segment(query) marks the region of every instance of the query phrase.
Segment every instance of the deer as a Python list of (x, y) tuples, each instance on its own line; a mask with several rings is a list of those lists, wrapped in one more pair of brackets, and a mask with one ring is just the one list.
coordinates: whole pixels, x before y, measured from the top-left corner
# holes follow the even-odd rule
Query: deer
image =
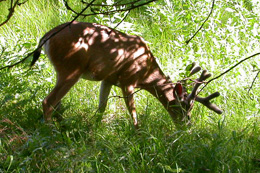
[[(204, 98), (197, 96), (198, 88), (205, 80), (211, 76), (206, 69), (202, 72), (190, 94), (187, 93), (185, 88), (181, 81), (174, 83), (164, 74), (143, 38), (137, 36), (129, 35), (109, 27), (94, 23), (89, 23), (73, 21), (74, 22), (62, 24), (52, 29), (42, 37), (33, 55), (33, 59), (31, 63), (31, 68), (40, 57), (40, 54), (43, 47), (56, 72), (56, 85), (42, 103), (43, 111), (43, 117), (45, 122), (52, 122), (52, 115), (56, 106), (60, 104), (61, 100), (76, 83), (81, 78), (92, 81), (101, 81), (99, 97), (99, 104), (98, 108), (101, 113), (105, 111), (109, 94), (112, 86), (117, 86), (121, 88), (124, 100), (127, 108), (132, 118), (134, 127), (139, 128), (134, 98), (135, 89), (137, 88), (148, 91), (161, 103), (168, 112), (176, 126), (184, 124), (184, 118), (190, 118), (190, 113), (195, 101), (197, 101), (216, 113), (221, 114), (222, 110), (209, 101), (220, 95), (218, 91)], [(202, 69), (198, 66), (194, 67), (191, 71), (192, 75)]]

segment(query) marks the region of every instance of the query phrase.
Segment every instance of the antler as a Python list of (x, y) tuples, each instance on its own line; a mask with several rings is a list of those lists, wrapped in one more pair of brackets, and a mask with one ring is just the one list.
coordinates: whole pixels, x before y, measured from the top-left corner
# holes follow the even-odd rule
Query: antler
[(218, 107), (218, 106), (210, 102), (210, 100), (214, 98), (219, 96), (221, 94), (218, 92), (216, 92), (204, 98), (198, 96), (194, 99), (197, 101), (201, 103), (211, 110), (212, 110), (217, 113), (220, 114), (222, 114), (223, 111), (219, 108)]
[[(200, 76), (196, 81), (196, 83), (192, 91), (187, 97), (187, 102), (189, 103), (193, 100), (197, 101), (204, 105), (211, 110), (219, 114), (223, 113), (221, 112), (223, 111), (214, 104), (209, 101), (214, 98), (219, 96), (221, 94), (218, 92), (216, 92), (204, 98), (202, 97), (196, 96), (199, 86), (204, 83), (205, 80), (211, 76), (211, 74), (206, 72), (208, 71), (207, 70), (203, 70)], [(201, 69), (201, 67), (197, 66), (195, 68), (195, 63), (192, 64), (192, 69), (190, 73), (190, 76), (200, 71)]]

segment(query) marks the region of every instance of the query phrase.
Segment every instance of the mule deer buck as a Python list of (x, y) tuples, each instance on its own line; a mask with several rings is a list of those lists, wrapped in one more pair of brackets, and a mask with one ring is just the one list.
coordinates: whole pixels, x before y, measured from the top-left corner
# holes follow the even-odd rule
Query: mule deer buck
[[(176, 125), (183, 123), (183, 118), (189, 115), (193, 105), (193, 101), (195, 100), (201, 103), (217, 113), (221, 114), (222, 112), (218, 107), (209, 101), (220, 94), (217, 92), (205, 98), (195, 96), (198, 88), (210, 75), (204, 70), (189, 96), (179, 81), (175, 86), (164, 74), (158, 65), (154, 57), (146, 44), (142, 38), (137, 36), (128, 35), (108, 27), (93, 23), (74, 22), (60, 25), (46, 33), (40, 41), (39, 45), (34, 54), (31, 66), (37, 61), (40, 55), (42, 44), (45, 51), (56, 71), (57, 77), (56, 85), (49, 95), (43, 101), (43, 108), (44, 120), (47, 122), (51, 121), (51, 115), (55, 107), (75, 83), (81, 78), (94, 81), (102, 81), (99, 99), (99, 108), (102, 113), (105, 109), (112, 84), (121, 88), (127, 108), (133, 119), (134, 126), (138, 128), (138, 123), (133, 94), (135, 88), (140, 88), (149, 92), (158, 99), (168, 112)], [(200, 67), (196, 67), (190, 73), (194, 73), (200, 70)]]

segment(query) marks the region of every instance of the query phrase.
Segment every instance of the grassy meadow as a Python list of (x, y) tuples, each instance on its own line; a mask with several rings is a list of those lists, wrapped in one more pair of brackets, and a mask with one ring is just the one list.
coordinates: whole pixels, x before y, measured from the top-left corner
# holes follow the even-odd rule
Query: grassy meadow
[[(0, 70), (0, 172), (178, 172), (260, 172), (260, 84), (258, 75), (252, 87), (250, 87), (260, 67), (259, 55), (246, 61), (225, 75), (209, 84), (200, 95), (205, 96), (218, 90), (222, 95), (212, 101), (223, 110), (223, 114), (219, 115), (196, 103), (192, 112), (191, 126), (181, 130), (176, 128), (167, 112), (159, 102), (148, 93), (144, 91), (140, 91), (135, 94), (135, 98), (140, 126), (139, 132), (134, 129), (123, 99), (116, 97), (123, 95), (118, 87), (112, 88), (105, 113), (102, 118), (97, 114), (99, 90), (100, 83), (80, 80), (62, 100), (62, 109), (55, 113), (63, 116), (63, 121), (47, 125), (42, 122), (42, 101), (55, 85), (55, 73), (47, 57), (43, 53), (33, 68), (29, 70), (30, 58), (22, 64), (10, 69)], [(209, 13), (212, 1), (201, 2), (194, 0), (189, 1), (165, 0), (160, 0), (144, 7), (131, 11), (124, 22), (119, 25), (117, 29), (129, 34), (138, 35), (143, 37), (156, 57), (165, 74), (170, 76), (173, 81), (180, 80), (185, 72), (185, 67), (194, 61), (212, 73), (214, 77), (220, 74), (242, 59), (260, 51), (259, 34), (260, 3), (256, 1), (236, 0), (232, 1), (216, 0), (213, 13), (202, 29), (188, 45), (184, 43), (195, 33)], [(16, 8), (14, 15), (9, 22), (0, 28), (0, 67), (17, 62), (35, 49), (41, 37), (52, 28), (62, 23), (72, 20), (75, 15), (66, 9), (61, 0), (31, 0)], [(116, 14), (112, 16), (95, 16), (84, 18), (80, 17), (77, 21), (94, 22), (114, 27), (123, 18), (125, 14)], [(4, 20), (8, 12), (9, 1), (0, 2), (0, 22)], [(80, 1), (71, 0), (71, 5), (80, 11), (83, 7)]]

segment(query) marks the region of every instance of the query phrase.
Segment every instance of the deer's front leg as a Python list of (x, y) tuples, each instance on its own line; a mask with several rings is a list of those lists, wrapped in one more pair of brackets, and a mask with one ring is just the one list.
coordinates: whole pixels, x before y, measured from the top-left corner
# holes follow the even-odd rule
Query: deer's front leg
[(107, 105), (108, 97), (112, 86), (113, 85), (108, 82), (104, 81), (102, 81), (100, 89), (99, 102), (99, 112), (103, 113), (104, 112)]
[(138, 125), (137, 116), (134, 100), (134, 95), (133, 97), (134, 91), (134, 87), (132, 86), (125, 86), (127, 87), (122, 87), (122, 90), (125, 102), (129, 112), (133, 119), (134, 126), (137, 130), (138, 129)]

